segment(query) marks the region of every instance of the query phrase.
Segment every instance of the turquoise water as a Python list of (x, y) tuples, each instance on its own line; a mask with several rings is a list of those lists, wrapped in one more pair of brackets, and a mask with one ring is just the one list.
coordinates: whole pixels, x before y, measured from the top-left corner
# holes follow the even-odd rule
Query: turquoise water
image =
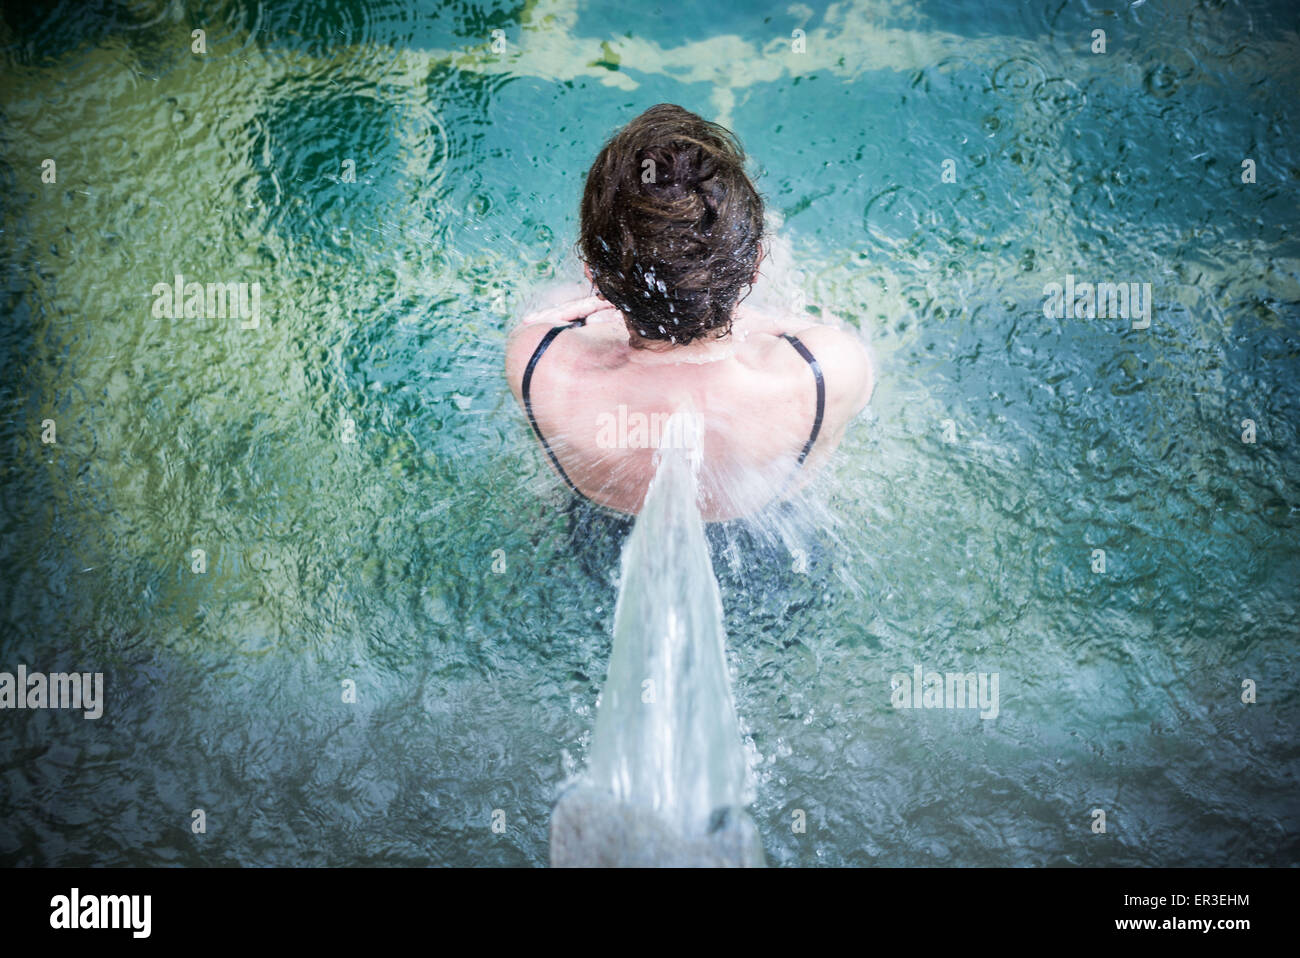
[[(1297, 620), (1300, 394), (1297, 103), (1300, 22), (1290, 4), (938, 4), (714, 4), (695, 14), (646, 4), (141, 3), (5, 15), (0, 25), (0, 169), (4, 282), (0, 669), (104, 671), (107, 705), (95, 722), (62, 710), (0, 713), (0, 861), (10, 864), (545, 864), (551, 804), (586, 761), (610, 648), (618, 552), (627, 529), (568, 509), (502, 379), (505, 330), (539, 285), (578, 277), (571, 250), (583, 173), (606, 135), (650, 104), (673, 101), (732, 126), (746, 144), (807, 298), (870, 333), (882, 367), (877, 392), (792, 526), (713, 529), (736, 703), (756, 783), (752, 814), (772, 865), (1293, 864), (1297, 861)], [(999, 713), (893, 708), (890, 677), (914, 668), (999, 674)], [(1152, 323), (1045, 317), (1043, 287), (1070, 274), (1082, 281), (1151, 283)], [(260, 319), (155, 315), (154, 284), (260, 282)], [(1106, 30), (1107, 52), (1090, 52), (1092, 30)]]

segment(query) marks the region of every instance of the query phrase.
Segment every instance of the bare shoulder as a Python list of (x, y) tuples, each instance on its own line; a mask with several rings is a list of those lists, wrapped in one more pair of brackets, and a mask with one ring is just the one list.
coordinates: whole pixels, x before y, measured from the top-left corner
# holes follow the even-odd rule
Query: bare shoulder
[(548, 324), (531, 323), (517, 325), (510, 333), (507, 339), (505, 363), (506, 376), (511, 389), (517, 399), (521, 400), (522, 392), (522, 381), (529, 360), (543, 338), (552, 327)]
[(626, 332), (622, 324), (605, 321), (576, 326), (567, 323), (530, 322), (520, 324), (508, 336), (506, 351), (506, 375), (516, 399), (521, 399), (523, 379), (532, 356), (544, 338), (558, 326), (566, 331), (547, 352), (544, 366), (547, 378), (559, 382), (593, 376), (617, 370), (626, 364)]
[[(565, 327), (577, 321), (600, 316), (610, 311), (609, 304), (597, 295), (583, 297), (551, 303), (526, 315), (510, 333), (507, 340), (506, 357), (506, 370), (508, 381), (517, 399), (521, 396), (523, 379), (531, 356), (548, 332), (558, 326)], [(572, 292), (572, 287), (562, 287), (557, 291), (552, 291), (546, 302), (561, 297), (565, 291)]]
[(841, 329), (824, 325), (813, 325), (799, 331), (798, 338), (814, 356), (822, 370), (827, 388), (828, 400), (840, 409), (846, 418), (856, 415), (868, 402), (875, 385), (875, 370), (868, 346), (850, 329)]

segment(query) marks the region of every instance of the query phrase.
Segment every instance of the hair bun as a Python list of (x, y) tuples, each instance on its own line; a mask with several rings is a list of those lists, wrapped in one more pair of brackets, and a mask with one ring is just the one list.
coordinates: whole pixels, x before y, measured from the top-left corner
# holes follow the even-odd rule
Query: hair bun
[(681, 344), (709, 335), (724, 335), (730, 327), (732, 312), (743, 290), (749, 286), (759, 257), (763, 204), (744, 170), (744, 153), (733, 133), (673, 104), (659, 104), (640, 115), (606, 142), (588, 173), (581, 209), (581, 251), (595, 283), (607, 299), (623, 312), (633, 330), (647, 339), (661, 339)]
[(641, 152), (641, 179), (651, 193), (670, 191), (675, 188), (681, 191), (698, 191), (705, 182), (713, 178), (717, 172), (717, 161), (697, 144), (681, 141), (675, 141), (648, 147)]

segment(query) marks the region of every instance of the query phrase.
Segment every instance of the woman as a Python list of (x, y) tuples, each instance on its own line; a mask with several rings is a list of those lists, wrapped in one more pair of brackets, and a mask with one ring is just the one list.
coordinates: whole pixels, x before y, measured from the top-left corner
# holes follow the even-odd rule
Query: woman
[(692, 409), (702, 435), (699, 508), (707, 522), (744, 516), (799, 487), (837, 446), (849, 421), (867, 404), (874, 383), (868, 352), (852, 333), (797, 317), (772, 317), (742, 306), (762, 259), (763, 204), (743, 169), (744, 154), (732, 133), (678, 106), (660, 103), (633, 120), (604, 146), (588, 173), (580, 213), (580, 249), (593, 294), (525, 317), (509, 338), (505, 368), (509, 381), (554, 469), (569, 486), (589, 500), (623, 513), (638, 513), (655, 470), (655, 446), (682, 440), (682, 433), (662, 427), (677, 409)]

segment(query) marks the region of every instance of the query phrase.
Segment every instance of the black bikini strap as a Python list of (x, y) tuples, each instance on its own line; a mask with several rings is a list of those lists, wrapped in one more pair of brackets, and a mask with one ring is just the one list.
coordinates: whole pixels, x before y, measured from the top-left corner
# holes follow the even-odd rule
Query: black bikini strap
[(812, 448), (819, 434), (822, 425), (825, 407), (825, 385), (822, 370), (816, 359), (803, 343), (792, 334), (783, 334), (783, 336), (809, 365), (814, 373), (816, 388), (816, 411), (815, 418), (811, 433), (798, 458), (797, 466), (801, 467)]
[(543, 446), (556, 470), (570, 488), (575, 492), (582, 495), (560, 464), (553, 450), (540, 429), (533, 412), (530, 395), (531, 381), (537, 364), (554, 339), (563, 331), (574, 326), (585, 325), (585, 320), (581, 319), (571, 323), (552, 327), (541, 340), (531, 356), (523, 377), (521, 390), (528, 419), (538, 439)]

